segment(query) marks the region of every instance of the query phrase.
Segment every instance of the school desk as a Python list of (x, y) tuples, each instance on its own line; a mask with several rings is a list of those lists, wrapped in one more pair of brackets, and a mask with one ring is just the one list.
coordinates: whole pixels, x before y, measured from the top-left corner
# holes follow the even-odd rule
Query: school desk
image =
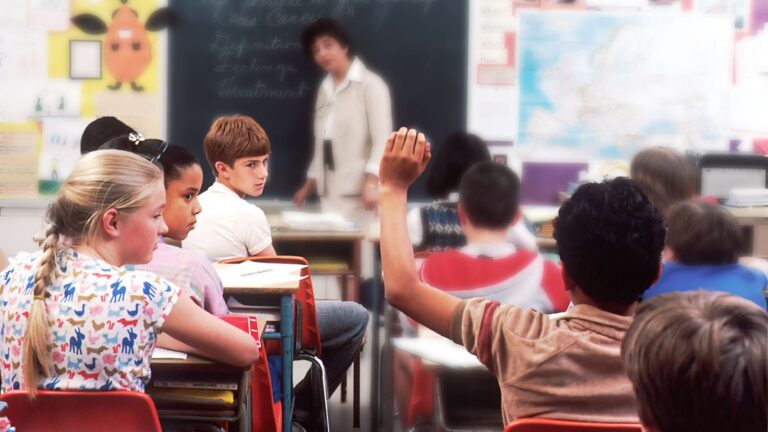
[(355, 301), (359, 300), (359, 289), (361, 277), (361, 247), (364, 236), (363, 232), (359, 230), (349, 231), (332, 231), (302, 230), (294, 229), (285, 224), (280, 214), (270, 214), (267, 216), (271, 227), (273, 245), (277, 253), (281, 255), (292, 255), (305, 257), (309, 263), (313, 275), (336, 277), (340, 279), (342, 287), (342, 299)]
[[(270, 224), (273, 246), (278, 255), (289, 255), (302, 256), (307, 259), (313, 276), (324, 276), (337, 278), (340, 283), (342, 300), (359, 302), (360, 297), (361, 269), (361, 251), (362, 243), (365, 237), (362, 230), (346, 231), (293, 229), (284, 222), (280, 213), (269, 213), (267, 217)], [(359, 426), (360, 399), (359, 395), (360, 389), (360, 362), (359, 355), (354, 359), (353, 372), (353, 423), (355, 427)], [(341, 401), (346, 402), (347, 384), (346, 374), (341, 383)]]
[[(147, 388), (146, 392), (153, 398), (159, 417), (164, 420), (179, 420), (207, 422), (229, 422), (237, 424), (237, 430), (242, 432), (249, 431), (251, 426), (251, 408), (247, 401), (250, 385), (251, 367), (239, 367), (228, 365), (189, 354), (185, 359), (152, 359), (150, 365), (152, 373), (152, 378)], [(236, 383), (238, 388), (234, 392), (234, 401), (230, 403), (195, 400), (179, 395), (160, 394), (165, 390), (154, 386), (154, 382), (165, 381), (196, 383), (214, 380), (220, 382)]]
[(283, 381), (282, 396), (283, 418), (282, 422), (284, 431), (291, 431), (293, 384), (294, 337), (294, 303), (293, 298), (299, 288), (298, 280), (294, 286), (287, 287), (283, 285), (279, 286), (248, 287), (236, 286), (224, 286), (224, 296), (236, 296), (240, 299), (248, 297), (263, 297), (279, 298), (280, 306), (280, 328), (277, 332), (265, 330), (262, 334), (262, 340), (282, 340), (282, 357)]
[(726, 206), (725, 208), (734, 216), (745, 231), (745, 238), (747, 242), (748, 251), (751, 255), (759, 258), (768, 259), (768, 207), (759, 207), (739, 208)]
[[(434, 334), (430, 337), (396, 338), (392, 340), (392, 347), (421, 359), (422, 367), (434, 375), (434, 424), (437, 430), (454, 430), (497, 431), (503, 428), (501, 410), (501, 397), (497, 381), (477, 358), (462, 347), (445, 338)], [(473, 394), (473, 398), (467, 398), (467, 394)]]
[[(392, 430), (392, 417), (386, 413), (393, 412), (394, 406), (392, 386), (392, 375), (391, 337), (394, 313), (379, 289), (373, 289), (373, 311), (383, 310), (384, 322), (378, 313), (373, 313), (373, 322), (371, 376), (371, 393), (370, 397), (371, 405), (370, 430), (375, 431), (381, 426), (386, 430)], [(382, 286), (380, 243), (380, 221), (376, 220), (370, 223), (366, 230), (366, 239), (374, 245), (374, 287)], [(538, 223), (556, 218), (558, 208), (550, 206), (523, 206), (523, 212), (533, 223)], [(542, 251), (549, 251), (556, 250), (556, 243), (553, 238), (536, 236), (536, 243)], [(384, 330), (383, 346), (381, 346), (379, 331), (383, 324)], [(379, 418), (380, 411), (385, 414)]]

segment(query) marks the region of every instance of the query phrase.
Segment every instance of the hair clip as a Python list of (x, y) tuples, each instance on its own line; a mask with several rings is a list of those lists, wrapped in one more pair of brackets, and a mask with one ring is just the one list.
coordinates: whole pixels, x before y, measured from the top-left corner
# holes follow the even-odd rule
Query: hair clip
[(145, 140), (144, 136), (140, 133), (136, 132), (132, 132), (128, 135), (128, 139), (133, 142), (134, 145), (139, 145), (139, 143), (145, 141)]

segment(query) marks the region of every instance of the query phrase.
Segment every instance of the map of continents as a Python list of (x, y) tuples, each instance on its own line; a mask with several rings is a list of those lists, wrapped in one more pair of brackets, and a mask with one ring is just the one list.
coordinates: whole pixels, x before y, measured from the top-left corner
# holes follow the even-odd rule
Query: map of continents
[(532, 11), (520, 13), (518, 54), (520, 93), (518, 148), (522, 155), (565, 158), (629, 159), (640, 148), (657, 145), (706, 150), (723, 150), (727, 148), (729, 86), (731, 81), (733, 36), (729, 20), (723, 17), (673, 13), (540, 12)]

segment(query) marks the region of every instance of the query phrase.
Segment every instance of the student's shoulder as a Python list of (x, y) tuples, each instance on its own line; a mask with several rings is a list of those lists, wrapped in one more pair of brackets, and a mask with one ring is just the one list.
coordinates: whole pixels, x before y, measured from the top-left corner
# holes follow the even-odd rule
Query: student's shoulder
[(533, 339), (539, 338), (548, 333), (552, 324), (552, 320), (548, 314), (533, 309), (520, 307), (508, 304), (504, 305), (497, 301), (477, 298), (465, 301), (463, 305), (463, 326), (475, 324), (481, 329), (486, 326), (490, 326), (503, 334), (513, 335), (520, 338)]
[(740, 264), (738, 266), (741, 272), (747, 276), (750, 279), (757, 285), (763, 288), (768, 288), (768, 275), (760, 269)]
[(255, 204), (244, 199), (240, 199), (242, 203), (238, 207), (238, 212), (236, 216), (237, 220), (243, 223), (252, 223), (263, 224), (267, 223), (267, 218), (265, 212)]
[(36, 273), (36, 264), (42, 252), (36, 252), (34, 253), (22, 253), (10, 258), (9, 265), (0, 271), (0, 292), (4, 287), (13, 285), (19, 281), (23, 281)]
[(172, 282), (152, 272), (143, 270), (130, 270), (123, 273), (118, 280), (130, 290), (145, 293), (149, 291), (154, 291), (159, 288), (175, 290), (178, 290), (177, 286)]

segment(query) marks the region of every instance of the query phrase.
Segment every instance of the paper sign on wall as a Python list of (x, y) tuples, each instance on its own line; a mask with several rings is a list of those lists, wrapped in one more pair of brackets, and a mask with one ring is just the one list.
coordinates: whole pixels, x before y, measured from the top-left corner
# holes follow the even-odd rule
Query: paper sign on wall
[(80, 158), (80, 141), (83, 131), (90, 120), (79, 118), (45, 118), (42, 123), (43, 127), (43, 143), (40, 155), (38, 168), (41, 194), (53, 193), (57, 190), (59, 185), (69, 174), (71, 170)]

